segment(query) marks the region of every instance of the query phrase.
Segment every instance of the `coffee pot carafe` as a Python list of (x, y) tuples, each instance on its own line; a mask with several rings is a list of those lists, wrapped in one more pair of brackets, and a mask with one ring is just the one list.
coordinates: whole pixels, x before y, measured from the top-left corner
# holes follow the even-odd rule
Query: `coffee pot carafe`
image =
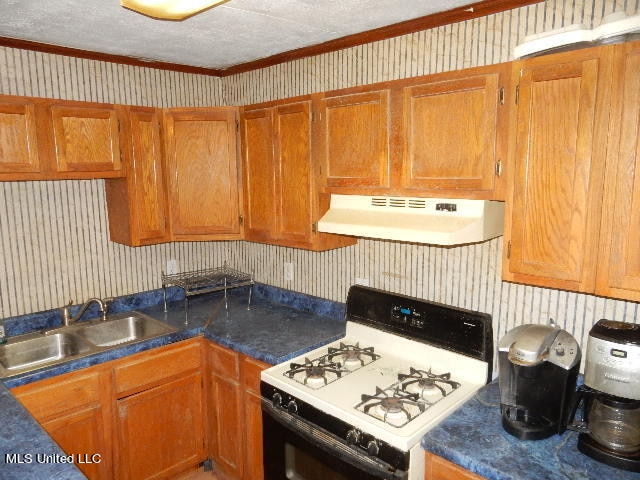
[(590, 330), (587, 348), (584, 385), (579, 388), (574, 408), (574, 421), (570, 428), (581, 432), (578, 438), (578, 449), (583, 453), (597, 460), (612, 466), (632, 471), (640, 472), (640, 325), (612, 321), (602, 319)]

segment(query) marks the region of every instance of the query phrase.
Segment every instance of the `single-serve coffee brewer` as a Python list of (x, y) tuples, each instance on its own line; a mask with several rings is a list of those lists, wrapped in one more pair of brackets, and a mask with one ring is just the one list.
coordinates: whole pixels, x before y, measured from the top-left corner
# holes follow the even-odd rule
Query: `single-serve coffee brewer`
[(501, 400), (502, 425), (507, 432), (522, 440), (536, 440), (545, 438), (565, 431), (571, 414), (581, 356), (580, 348), (573, 336), (552, 323), (551, 325), (531, 324), (521, 325), (509, 331), (499, 342), (499, 384)]
[(583, 453), (603, 463), (630, 471), (640, 472), (640, 325), (607, 320), (603, 320), (597, 322), (590, 331), (587, 346), (584, 385), (579, 388), (574, 411), (574, 422), (570, 428), (581, 432), (578, 438), (578, 449)]

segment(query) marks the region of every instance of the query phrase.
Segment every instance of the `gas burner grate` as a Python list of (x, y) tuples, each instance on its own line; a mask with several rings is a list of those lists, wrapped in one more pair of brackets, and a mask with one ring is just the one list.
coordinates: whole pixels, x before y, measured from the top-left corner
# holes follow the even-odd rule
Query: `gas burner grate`
[(360, 347), (359, 342), (354, 345), (345, 344), (341, 342), (339, 347), (329, 347), (328, 352), (325, 356), (328, 362), (332, 362), (336, 359), (340, 360), (341, 365), (350, 370), (355, 370), (372, 362), (382, 357), (374, 351), (374, 347)]
[(298, 382), (311, 388), (316, 389), (323, 387), (336, 380), (342, 377), (343, 374), (348, 374), (350, 371), (343, 368), (340, 363), (327, 361), (324, 356), (312, 361), (307, 358), (304, 359), (304, 364), (294, 363), (290, 363), (290, 369), (283, 373), (284, 375)]
[(435, 374), (430, 370), (420, 370), (410, 367), (409, 374), (398, 373), (398, 378), (400, 385), (400, 389), (404, 392), (417, 394), (422, 400), (427, 401), (430, 405), (451, 393), (454, 390), (461, 386), (459, 383), (450, 379), (451, 373)]
[(378, 420), (397, 428), (403, 427), (427, 409), (428, 404), (422, 401), (418, 394), (403, 392), (396, 384), (384, 390), (377, 386), (375, 395), (362, 394), (360, 403), (355, 408)]

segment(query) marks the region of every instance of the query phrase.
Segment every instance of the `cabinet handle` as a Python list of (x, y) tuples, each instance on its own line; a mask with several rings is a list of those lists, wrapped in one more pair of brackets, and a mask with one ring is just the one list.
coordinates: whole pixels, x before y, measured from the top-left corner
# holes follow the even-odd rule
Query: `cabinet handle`
[(512, 243), (510, 239), (507, 244), (507, 253), (506, 255), (507, 259), (510, 259), (511, 253), (511, 249)]
[(502, 173), (502, 164), (501, 160), (497, 160), (495, 164), (495, 175), (498, 177), (500, 177)]
[(504, 87), (500, 87), (498, 97), (499, 103), (500, 105), (504, 105), (505, 103), (505, 92)]

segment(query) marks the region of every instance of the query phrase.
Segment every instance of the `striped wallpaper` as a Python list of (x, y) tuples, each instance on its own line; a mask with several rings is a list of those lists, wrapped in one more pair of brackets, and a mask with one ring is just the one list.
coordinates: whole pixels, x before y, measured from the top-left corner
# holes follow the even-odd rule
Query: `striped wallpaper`
[[(217, 266), (227, 261), (230, 265), (254, 273), (258, 281), (344, 302), (347, 288), (358, 279), (365, 279), (373, 286), (493, 314), (495, 339), (517, 324), (555, 320), (585, 345), (587, 332), (600, 317), (639, 323), (640, 304), (560, 291), (513, 284), (500, 281), (501, 238), (473, 246), (443, 248), (364, 239), (358, 245), (321, 253), (243, 242), (187, 242), (132, 248), (109, 242), (103, 180), (84, 181), (26, 182), (0, 182), (0, 318), (56, 307), (71, 299), (79, 302), (90, 297), (120, 295), (160, 287), (160, 273), (168, 259), (177, 259), (181, 270)], [(632, 15), (640, 11), (640, 0), (550, 0), (543, 3), (482, 18), (313, 57), (221, 79), (92, 61), (0, 47), (0, 93), (165, 107), (186, 106), (240, 105), (386, 80), (507, 61), (513, 48), (523, 36), (575, 23), (597, 26), (604, 15), (621, 9)], [(284, 281), (283, 263), (294, 263), (294, 281)]]

